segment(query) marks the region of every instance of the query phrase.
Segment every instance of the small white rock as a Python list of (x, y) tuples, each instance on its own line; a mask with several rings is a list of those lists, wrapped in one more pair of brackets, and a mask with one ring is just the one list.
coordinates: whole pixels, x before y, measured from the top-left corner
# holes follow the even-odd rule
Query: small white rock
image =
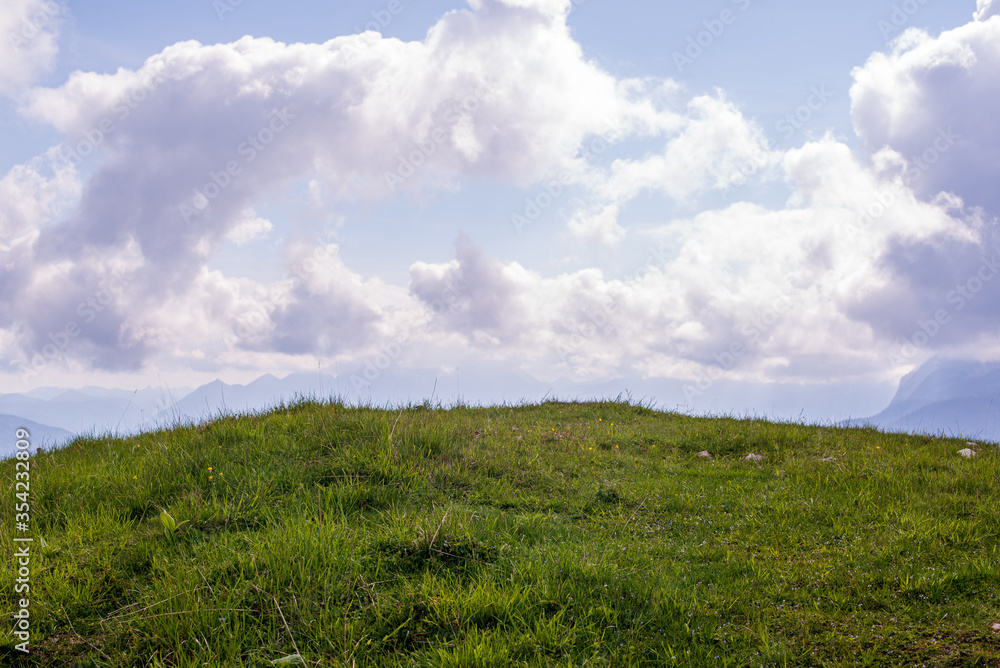
[(699, 457), (711, 459), (712, 458), (711, 454), (707, 451), (702, 451), (696, 454)]
[(977, 456), (977, 452), (971, 449), (968, 448), (958, 451), (959, 455), (965, 458), (972, 458)]
[(763, 456), (753, 453), (749, 453), (744, 459), (744, 460), (749, 461), (755, 461), (755, 462), (763, 460)]

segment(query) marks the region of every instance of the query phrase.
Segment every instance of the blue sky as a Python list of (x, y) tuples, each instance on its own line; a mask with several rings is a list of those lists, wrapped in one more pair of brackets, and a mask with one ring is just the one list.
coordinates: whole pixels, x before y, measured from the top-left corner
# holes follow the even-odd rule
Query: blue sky
[[(362, 364), (406, 341), (399, 368), (438, 370), (501, 363), (544, 380), (662, 380), (687, 389), (663, 403), (705, 406), (724, 383), (742, 384), (724, 407), (749, 410), (762, 383), (828, 393), (837, 411), (874, 411), (898, 378), (932, 355), (995, 358), (999, 310), (991, 270), (999, 203), (993, 188), (1000, 166), (997, 121), (1000, 2), (811, 2), (727, 0), (708, 3), (497, 0), (462, 2), (216, 2), (55, 4), (46, 0), (16, 0), (1, 9), (0, 164), (0, 376), (9, 392), (49, 385), (142, 386), (165, 378), (188, 386), (216, 378), (242, 382), (262, 374)], [(88, 153), (68, 165), (61, 159), (73, 146)]]

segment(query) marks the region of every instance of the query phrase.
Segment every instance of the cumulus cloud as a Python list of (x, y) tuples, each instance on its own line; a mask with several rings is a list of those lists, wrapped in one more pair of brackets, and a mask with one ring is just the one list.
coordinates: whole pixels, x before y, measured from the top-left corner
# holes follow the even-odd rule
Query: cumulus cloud
[(745, 118), (736, 106), (726, 100), (721, 91), (717, 97), (699, 96), (690, 101), (687, 117), (679, 132), (668, 140), (662, 153), (641, 160), (619, 159), (612, 164), (610, 177), (601, 187), (618, 204), (634, 197), (643, 190), (659, 191), (675, 200), (684, 202), (709, 190), (728, 188), (743, 177), (747, 165), (753, 166), (754, 171), (775, 164), (780, 158), (780, 153), (769, 151), (768, 141), (759, 126)]
[(6, 0), (0, 8), (0, 93), (9, 95), (21, 92), (40, 75), (49, 71), (58, 53), (58, 27), (63, 8), (52, 0)]
[[(580, 379), (594, 374), (623, 373), (694, 379), (707, 367), (723, 365), (731, 376), (758, 381), (875, 378), (887, 371), (886, 351), (896, 338), (910, 334), (919, 321), (945, 301), (944, 293), (927, 293), (915, 279), (922, 274), (899, 260), (900, 253), (924, 253), (931, 248), (964, 249), (963, 261), (979, 249), (979, 219), (952, 202), (923, 202), (901, 180), (908, 163), (896, 153), (880, 155), (881, 171), (859, 163), (846, 145), (828, 138), (788, 152), (777, 168), (794, 191), (788, 207), (775, 210), (744, 202), (670, 224), (654, 234), (655, 245), (646, 267), (624, 279), (612, 280), (593, 269), (547, 278), (513, 263), (501, 264), (461, 240), (453, 262), (411, 267), (411, 292), (429, 305), (433, 296), (457, 290), (452, 308), (436, 315), (435, 324), (448, 333), (460, 333), (464, 345), (496, 354), (497, 350)], [(962, 331), (955, 329), (937, 343), (953, 341)]]
[[(996, 106), (997, 20), (981, 20), (935, 38), (912, 31), (854, 72), (853, 121), (870, 156), (862, 161), (844, 144), (828, 137), (782, 152), (721, 91), (676, 105), (677, 87), (669, 81), (618, 80), (588, 61), (566, 27), (568, 0), (474, 0), (468, 10), (447, 13), (419, 43), (385, 39), (376, 33), (338, 37), (322, 44), (287, 44), (249, 36), (230, 44), (179, 43), (153, 56), (136, 72), (76, 73), (59, 88), (34, 90), (23, 98), (23, 112), (66, 132), (67, 142), (34, 165), (17, 168), (0, 181), (0, 341), (7, 359), (67, 358), (106, 369), (132, 369), (159, 355), (205, 370), (316, 355), (347, 359), (393, 344), (419, 342), (426, 364), (443, 364), (458, 354), (506, 360), (578, 379), (620, 374), (697, 379), (713, 366), (752, 380), (882, 379), (886, 352), (942, 307), (971, 318), (924, 343), (931, 349), (958, 344), (989, 332), (1000, 304), (980, 290), (958, 310), (948, 302), (994, 237), (997, 127), (985, 114)], [(293, 229), (280, 249), (284, 278), (267, 284), (206, 269), (220, 248), (264, 237), (273, 226), (254, 212), (292, 182), (307, 182), (311, 207), (424, 195), (478, 179), (528, 187), (562, 175), (581, 197), (567, 221), (569, 233), (614, 247), (630, 232), (619, 219), (624, 206), (645, 193), (690, 206), (704, 195), (737, 186), (748, 176), (785, 181), (792, 195), (783, 207), (743, 202), (646, 227), (651, 255), (637, 272), (615, 279), (594, 268), (550, 276), (491, 256), (470, 238), (459, 237), (451, 262), (415, 262), (403, 287), (353, 271), (331, 238), (307, 241)], [(624, 139), (641, 139), (652, 152), (601, 159), (600, 153)]]
[(977, 9), (974, 15), (975, 20), (983, 21), (993, 16), (1000, 15), (1000, 3), (996, 0), (977, 0)]
[[(23, 112), (66, 133), (67, 141), (60, 151), (64, 166), (87, 171), (76, 208), (63, 217), (18, 224), (31, 239), (30, 249), (18, 257), (16, 270), (32, 286), (35, 309), (10, 309), (1, 326), (26, 325), (28, 351), (43, 344), (51, 324), (28, 314), (44, 311), (59, 321), (70, 319), (72, 308), (106, 280), (105, 268), (86, 261), (90, 257), (139, 259), (131, 289), (137, 303), (156, 304), (191, 292), (207, 261), (226, 242), (246, 240), (266, 231), (264, 222), (247, 219), (246, 211), (293, 179), (312, 178), (328, 201), (351, 199), (371, 201), (431, 187), (450, 187), (456, 178), (489, 178), (525, 184), (561, 168), (579, 168), (577, 151), (584, 138), (625, 115), (646, 123), (647, 105), (634, 105), (618, 92), (619, 82), (586, 61), (566, 28), (564, 2), (506, 3), (484, 0), (468, 11), (449, 12), (422, 41), (406, 43), (373, 33), (335, 38), (323, 44), (286, 44), (248, 37), (231, 44), (178, 43), (149, 58), (140, 70), (104, 74), (77, 72), (60, 88), (34, 90), (25, 98)], [(322, 297), (303, 283), (274, 313), (272, 342), (284, 350), (305, 351), (321, 337), (332, 337), (329, 318), (309, 317)], [(362, 301), (331, 296), (330, 310), (346, 309), (359, 334), (351, 339), (344, 328), (345, 345), (359, 341), (381, 316), (379, 307), (361, 307)], [(128, 329), (125, 323), (108, 320), (107, 328), (135, 341), (137, 350), (156, 350), (154, 328)], [(66, 266), (38, 283), (38, 266)], [(66, 282), (60, 300), (50, 295), (61, 280)], [(138, 321), (145, 309), (141, 307), (130, 316)]]
[(247, 209), (244, 213), (243, 218), (227, 233), (226, 238), (239, 246), (255, 240), (267, 237), (273, 227), (271, 222), (256, 215), (253, 209)]
[[(983, 207), (995, 214), (1000, 212), (1000, 195), (995, 186), (1000, 178), (1000, 128), (995, 119), (995, 111), (1000, 104), (1000, 20), (975, 21), (934, 37), (913, 28), (897, 38), (890, 53), (877, 53), (853, 73), (855, 82), (851, 90), (852, 112), (855, 129), (864, 146), (872, 153), (887, 145), (915, 163), (912, 172), (914, 187), (928, 199), (943, 191), (955, 193), (969, 205)], [(995, 6), (981, 2), (978, 14), (981, 19), (993, 13)]]
[(361, 276), (347, 268), (339, 257), (339, 249), (334, 243), (319, 248), (296, 242), (288, 250), (290, 265), (296, 268), (296, 274), (288, 285), (288, 294), (270, 315), (271, 329), (256, 347), (265, 350), (275, 350), (290, 354), (314, 354), (335, 355), (339, 353), (365, 350), (372, 340), (393, 336), (393, 311), (415, 312), (405, 298), (405, 291), (399, 287), (387, 285), (378, 279), (363, 280)]
[(663, 151), (637, 159), (616, 159), (607, 170), (592, 169), (588, 181), (593, 201), (583, 204), (572, 213), (568, 225), (570, 232), (580, 238), (595, 239), (609, 247), (617, 247), (627, 232), (617, 221), (622, 208), (641, 193), (657, 193), (688, 205), (699, 196), (713, 190), (726, 190), (746, 182), (749, 176), (767, 177), (781, 158), (780, 152), (770, 150), (767, 138), (759, 127), (747, 118), (719, 91), (717, 96), (698, 96), (688, 104), (687, 113), (668, 131)]
[[(456, 260), (441, 264), (416, 263), (410, 268), (410, 292), (432, 311), (428, 332), (455, 337), (452, 346), (507, 359), (514, 350), (525, 362), (547, 360), (574, 374), (586, 366), (585, 374), (608, 370), (595, 368), (594, 361), (607, 355), (600, 350), (600, 344), (617, 344), (617, 334), (607, 317), (615, 308), (612, 286), (602, 278), (601, 272), (593, 269), (547, 279), (515, 262), (505, 264), (489, 257), (468, 238), (460, 237), (456, 243)], [(600, 323), (601, 329), (593, 331), (594, 323)]]
[(52, 220), (75, 202), (80, 195), (80, 183), (73, 167), (54, 163), (51, 150), (48, 155), (35, 159), (29, 163), (15, 166), (0, 181), (0, 252), (9, 252), (16, 245), (33, 243), (38, 234), (38, 224), (43, 221)]
[[(964, 217), (975, 231), (974, 239), (964, 235), (933, 237), (911, 243), (895, 242), (885, 255), (882, 268), (896, 278), (855, 307), (854, 313), (869, 320), (879, 332), (897, 337), (897, 349), (909, 348), (911, 361), (917, 348), (942, 349), (987, 341), (996, 330), (996, 314), (1000, 305), (997, 291), (989, 286), (1000, 246), (1000, 195), (995, 188), (1000, 176), (1000, 131), (992, 111), (1000, 105), (1000, 22), (994, 18), (998, 3), (980, 1), (975, 21), (933, 37), (917, 29), (906, 32), (891, 45), (891, 52), (875, 54), (854, 73), (855, 83), (851, 90), (853, 122), (863, 145), (876, 155), (894, 155), (910, 162), (899, 174), (921, 200), (935, 203), (942, 212)], [(948, 322), (935, 324), (935, 313)]]
[(524, 272), (518, 264), (507, 267), (489, 257), (467, 237), (461, 236), (456, 243), (456, 261), (444, 266), (418, 263), (411, 267), (411, 292), (428, 306), (442, 312), (442, 328), (475, 339), (513, 346), (529, 333), (524, 327), (526, 317), (530, 318), (525, 305), (519, 303), (519, 278)]
[[(782, 153), (770, 149), (767, 138), (757, 124), (743, 116), (737, 106), (727, 100), (724, 92), (720, 90), (713, 96), (703, 95), (694, 98), (678, 111), (650, 108), (627, 119), (628, 127), (615, 123), (587, 147), (587, 154), (599, 156), (612, 144), (624, 137), (641, 135), (654, 145), (662, 141), (663, 149), (637, 158), (618, 158), (606, 166), (592, 160), (578, 175), (577, 180), (586, 187), (584, 195), (573, 200), (570, 212), (566, 214), (568, 231), (577, 238), (596, 241), (610, 249), (616, 249), (628, 232), (619, 222), (619, 216), (627, 204), (642, 194), (661, 195), (683, 205), (692, 206), (704, 195), (712, 191), (726, 191), (745, 184), (750, 178), (763, 179), (774, 178)], [(642, 91), (650, 101), (656, 94), (641, 82), (629, 82), (621, 88)], [(666, 84), (660, 91), (665, 92), (672, 87)]]

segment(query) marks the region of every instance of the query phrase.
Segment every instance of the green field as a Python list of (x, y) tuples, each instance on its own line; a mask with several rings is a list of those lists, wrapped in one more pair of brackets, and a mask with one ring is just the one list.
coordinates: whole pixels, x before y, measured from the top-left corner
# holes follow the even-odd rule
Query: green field
[[(1000, 666), (1000, 535), (997, 445), (981, 445), (973, 460), (957, 456), (965, 440), (729, 418), (694, 418), (621, 402), (555, 403), (526, 406), (381, 409), (306, 401), (259, 416), (223, 416), (209, 423), (125, 438), (85, 437), (30, 459), (31, 536), (30, 655), (18, 652), (8, 624), (0, 640), (0, 664), (62, 666), (272, 666), (430, 666)], [(0, 606), (9, 621), (22, 595), (15, 594), (15, 460), (2, 461)], [(743, 459), (750, 451), (764, 456), (757, 464)]]

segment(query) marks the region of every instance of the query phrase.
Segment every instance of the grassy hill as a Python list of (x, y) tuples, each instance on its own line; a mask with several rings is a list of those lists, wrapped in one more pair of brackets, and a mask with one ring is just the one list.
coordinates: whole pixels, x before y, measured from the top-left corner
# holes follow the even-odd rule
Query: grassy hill
[[(128, 438), (84, 438), (31, 459), (31, 655), (15, 651), (16, 637), (2, 636), (2, 665), (93, 666), (267, 666), (272, 665), (359, 666), (1000, 666), (1000, 636), (990, 626), (1000, 620), (1000, 459), (995, 445), (981, 446), (975, 460), (958, 457), (965, 440), (721, 418), (692, 418), (619, 402), (557, 403), (518, 407), (384, 410), (305, 401), (261, 416), (223, 417), (210, 423)], [(0, 536), (13, 554), (15, 461), (0, 462), (5, 491), (0, 499)], [(0, 576), (0, 606), (6, 615), (17, 609), (14, 559), (3, 558)], [(760, 463), (743, 460), (750, 451), (764, 456)]]

